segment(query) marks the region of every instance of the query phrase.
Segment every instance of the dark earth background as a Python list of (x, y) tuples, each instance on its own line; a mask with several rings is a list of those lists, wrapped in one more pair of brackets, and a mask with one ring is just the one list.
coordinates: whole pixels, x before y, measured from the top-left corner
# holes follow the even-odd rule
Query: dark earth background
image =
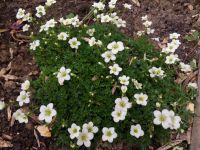
[[(0, 75), (0, 100), (7, 102), (11, 100), (15, 100), (20, 91), (20, 84), (26, 79), (36, 79), (39, 74), (39, 70), (28, 50), (29, 45), (25, 42), (20, 42), (13, 39), (10, 33), (11, 29), (13, 29), (13, 25), (16, 21), (15, 17), (18, 9), (21, 8), (26, 9), (26, 11), (33, 11), (36, 6), (40, 4), (44, 4), (44, 0), (0, 0), (0, 29), (10, 29), (6, 32), (0, 32), (0, 71), (5, 71), (4, 74), (7, 77)], [(147, 14), (153, 23), (152, 28), (156, 29), (152, 37), (159, 37), (163, 38), (174, 32), (180, 33), (183, 37), (189, 33), (191, 29), (198, 29), (200, 26), (200, 4), (200, 0), (140, 0), (140, 7), (136, 6), (131, 0), (118, 0), (119, 4), (119, 9), (122, 9), (122, 3), (126, 2), (127, 3), (133, 4), (133, 9), (122, 14), (122, 18), (127, 21), (127, 28), (122, 30), (123, 32), (132, 37), (136, 36), (136, 32), (143, 29), (141, 18), (142, 16)], [(10, 127), (10, 123), (8, 120), (7, 109), (0, 113), (0, 137), (5, 140), (9, 141), (13, 144), (13, 148), (6, 148), (12, 150), (31, 150), (38, 149), (45, 150), (58, 149), (53, 143), (53, 139), (39, 137), (40, 143), (40, 148), (38, 148), (38, 144), (33, 132), (35, 122), (30, 119), (29, 123), (27, 125), (15, 123), (13, 127)], [(51, 10), (47, 12), (47, 17), (51, 18), (53, 16), (57, 18), (64, 16), (70, 13), (77, 13), (82, 17), (87, 14), (94, 0), (57, 0), (56, 4), (52, 6)], [(183, 45), (176, 51), (182, 59), (187, 62), (194, 58), (198, 59), (198, 45), (192, 42), (188, 42), (182, 38)], [(126, 145), (121, 144), (113, 147), (112, 149), (120, 150), (127, 150), (128, 149)], [(100, 147), (97, 149), (111, 149), (107, 147)], [(15, 107), (10, 109), (14, 111)], [(65, 148), (59, 148), (64, 150)]]

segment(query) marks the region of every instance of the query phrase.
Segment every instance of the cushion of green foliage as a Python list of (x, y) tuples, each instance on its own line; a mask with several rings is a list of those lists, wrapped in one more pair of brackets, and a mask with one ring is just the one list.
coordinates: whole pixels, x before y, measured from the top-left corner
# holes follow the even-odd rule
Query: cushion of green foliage
[[(141, 37), (137, 39), (133, 39), (123, 34), (113, 25), (99, 24), (76, 28), (59, 25), (47, 32), (38, 33), (34, 38), (40, 40), (40, 46), (33, 52), (37, 63), (41, 70), (40, 77), (32, 83), (35, 90), (34, 99), (39, 105), (52, 102), (57, 111), (56, 119), (52, 128), (58, 144), (64, 144), (69, 145), (77, 142), (70, 139), (67, 130), (73, 122), (80, 126), (91, 121), (101, 130), (95, 136), (92, 142), (93, 146), (100, 141), (102, 136), (101, 129), (104, 127), (115, 127), (118, 136), (115, 142), (125, 141), (133, 145), (138, 144), (143, 148), (152, 143), (161, 143), (169, 139), (170, 131), (168, 128), (167, 130), (153, 124), (154, 117), (153, 112), (158, 109), (160, 110), (165, 109), (172, 110), (181, 117), (183, 123), (181, 127), (183, 129), (187, 127), (190, 114), (185, 108), (187, 104), (191, 100), (190, 96), (181, 85), (176, 84), (174, 81), (176, 77), (176, 70), (178, 67), (165, 64), (165, 55), (156, 50), (147, 37)], [(133, 79), (137, 79), (143, 86), (142, 90), (137, 90), (132, 82), (128, 86), (128, 90), (125, 96), (129, 97), (129, 102), (132, 102), (132, 108), (129, 109), (125, 120), (115, 123), (112, 118), (111, 114), (115, 105), (115, 99), (122, 97), (118, 76), (110, 75), (108, 67), (113, 64), (111, 62), (107, 64), (101, 56), (107, 49), (107, 45), (113, 41), (122, 41), (125, 46), (125, 50), (117, 54), (117, 58), (115, 62), (123, 69), (120, 75), (126, 75)], [(70, 37), (76, 37), (82, 43), (77, 51), (70, 47), (67, 41), (59, 41), (56, 36), (61, 32), (68, 32)], [(65, 81), (63, 86), (60, 86), (55, 74), (62, 66), (71, 69), (73, 74), (70, 81)], [(82, 38), (89, 38), (86, 31), (93, 28), (95, 29), (94, 37), (98, 40), (101, 40), (103, 44), (101, 47), (97, 46), (90, 47), (88, 43)], [(144, 136), (138, 139), (135, 138), (130, 135), (130, 125), (139, 123), (144, 131)], [(159, 78), (150, 78), (148, 70), (153, 67), (162, 67), (166, 75), (163, 79)], [(147, 106), (137, 105), (134, 99), (134, 94), (142, 92), (149, 96)], [(156, 102), (161, 104), (160, 108), (156, 108)]]

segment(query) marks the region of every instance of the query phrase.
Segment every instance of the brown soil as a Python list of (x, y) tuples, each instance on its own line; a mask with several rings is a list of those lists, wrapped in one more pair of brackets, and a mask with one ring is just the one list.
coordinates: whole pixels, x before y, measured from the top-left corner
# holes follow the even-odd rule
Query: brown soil
[[(127, 22), (127, 28), (122, 31), (130, 36), (134, 36), (138, 30), (142, 30), (141, 16), (145, 15), (147, 14), (153, 22), (153, 27), (156, 31), (153, 37), (166, 37), (170, 33), (177, 32), (184, 36), (192, 29), (198, 28), (200, 25), (200, 19), (198, 17), (191, 17), (199, 13), (199, 4), (193, 0), (141, 0), (141, 7), (137, 7), (134, 3), (132, 10), (122, 14), (122, 16)], [(3, 68), (7, 68), (5, 75), (9, 75), (7, 79), (0, 76), (0, 100), (6, 101), (15, 100), (17, 95), (19, 94), (20, 87), (20, 83), (27, 79), (36, 79), (39, 73), (39, 70), (28, 50), (28, 44), (24, 42), (18, 42), (13, 39), (9, 31), (7, 32), (0, 33), (0, 72)], [(10, 150), (41, 149), (58, 149), (53, 146), (52, 139), (50, 139), (39, 137), (41, 147), (39, 149), (38, 146), (37, 141), (34, 135), (33, 128), (35, 123), (31, 122), (27, 125), (15, 123), (13, 127), (9, 126), (7, 111), (0, 112), (0, 137), (11, 142), (14, 146)], [(38, 4), (43, 4), (44, 0), (34, 0), (30, 1), (26, 0), (2, 0), (0, 3), (0, 29), (9, 29), (16, 20), (15, 17), (18, 8), (23, 8), (29, 11), (33, 10)], [(88, 12), (91, 5), (94, 0), (57, 0), (57, 2), (49, 12), (48, 17), (54, 16), (56, 18), (64, 16), (70, 12), (77, 13), (82, 17)], [(193, 43), (182, 40), (182, 47), (177, 51), (183, 60), (188, 61), (194, 58), (197, 58), (197, 48), (196, 43)], [(131, 0), (124, 0), (119, 2), (121, 3), (126, 2), (131, 4)], [(122, 145), (117, 147), (117, 149), (127, 149)], [(14, 106), (11, 108), (13, 112), (16, 108)], [(102, 149), (109, 149), (107, 148), (99, 148)], [(7, 137), (9, 134), (10, 138)]]

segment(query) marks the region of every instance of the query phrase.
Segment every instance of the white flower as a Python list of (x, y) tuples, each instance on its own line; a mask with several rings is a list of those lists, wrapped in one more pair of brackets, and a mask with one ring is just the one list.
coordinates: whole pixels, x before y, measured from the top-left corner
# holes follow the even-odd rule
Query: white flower
[(184, 150), (183, 147), (177, 146), (176, 146), (171, 150)]
[(40, 41), (38, 40), (36, 40), (31, 43), (30, 44), (30, 49), (32, 50), (36, 50), (36, 48), (40, 45)]
[(170, 42), (173, 44), (178, 46), (177, 47), (181, 45), (181, 43), (178, 39), (174, 39)]
[(198, 89), (197, 83), (193, 83), (191, 82), (189, 83), (188, 84), (188, 88), (194, 89)]
[(57, 37), (58, 37), (58, 40), (65, 40), (70, 36), (66, 33), (64, 32), (60, 32), (62, 33), (59, 33)]
[(95, 8), (97, 8), (99, 10), (104, 10), (105, 6), (106, 5), (101, 2), (97, 2), (99, 3), (94, 2), (92, 6)]
[(80, 128), (81, 127), (77, 126), (74, 122), (69, 129), (68, 127), (68, 131), (70, 135), (70, 138), (73, 139), (78, 137), (80, 133)]
[(50, 123), (51, 122), (53, 117), (56, 116), (57, 112), (56, 111), (53, 107), (53, 103), (50, 103), (46, 106), (42, 105), (40, 108), (39, 120), (45, 120), (46, 123)]
[(170, 117), (170, 113), (167, 109), (163, 109), (165, 110), (161, 110), (163, 111), (161, 112), (157, 110), (154, 111), (154, 117), (155, 117), (153, 121), (155, 125), (160, 125), (161, 124), (162, 125), (164, 129), (166, 129), (170, 127), (170, 123), (171, 121), (169, 115)]
[(112, 143), (115, 138), (117, 138), (117, 133), (115, 131), (114, 127), (108, 128), (104, 127), (102, 130), (103, 134), (102, 139), (103, 141), (107, 141), (111, 143)]
[(171, 109), (170, 114), (169, 116), (171, 120), (170, 125), (170, 129), (173, 130), (173, 129), (178, 130), (176, 129), (180, 128), (180, 124), (181, 120), (180, 116), (175, 116), (174, 112), (173, 112)]
[(120, 83), (123, 85), (129, 86), (127, 85), (129, 85), (129, 81), (130, 77), (123, 75), (124, 76), (120, 76), (119, 79)]
[(164, 76), (164, 71), (160, 68), (162, 67), (156, 68), (158, 67), (151, 67), (153, 68), (149, 69), (150, 77), (152, 78), (156, 77), (160, 77), (163, 78)]
[(148, 20), (148, 16), (146, 15), (141, 17), (142, 21), (147, 21)]
[(120, 68), (118, 64), (114, 64), (113, 66), (109, 66), (110, 72), (110, 74), (113, 74), (117, 76), (119, 73), (119, 72), (123, 71), (122, 70), (121, 66)]
[(31, 22), (33, 18), (32, 19), (31, 13), (26, 13), (28, 14), (25, 14), (22, 20), (24, 21)]
[(156, 102), (156, 107), (160, 108), (161, 104), (158, 102)]
[(114, 42), (116, 41), (113, 42), (108, 44), (107, 48), (112, 51), (113, 54), (117, 54), (119, 51), (123, 51), (124, 50), (124, 46), (123, 42), (119, 41), (120, 42)]
[(122, 27), (126, 27), (126, 21), (121, 19), (120, 17), (119, 19), (115, 20), (114, 23), (118, 28)]
[(101, 22), (103, 23), (107, 23), (111, 21), (111, 19), (109, 15), (102, 15), (101, 18)]
[(46, 31), (48, 31), (50, 27), (51, 28), (55, 27), (55, 26), (57, 22), (53, 19), (51, 19), (44, 24), (45, 25), (40, 26), (40, 28), (39, 32)]
[(45, 7), (41, 5), (40, 4), (37, 8), (36, 6), (36, 15), (39, 19), (40, 18), (46, 14)]
[(50, 5), (51, 7), (51, 5), (56, 3), (56, 0), (47, 0), (45, 4), (45, 5), (49, 7)]
[(26, 24), (25, 24), (22, 29), (24, 33), (25, 32), (28, 31), (30, 27), (30, 25)]
[(141, 93), (139, 94), (135, 94), (134, 97), (136, 101), (137, 104), (145, 106), (147, 105), (147, 101), (148, 97), (146, 94)]
[(145, 31), (138, 31), (137, 34), (139, 37), (145, 34)]
[(5, 102), (1, 101), (0, 102), (0, 110), (3, 110), (5, 107)]
[(88, 44), (89, 42), (90, 47), (94, 46), (96, 43), (96, 39), (93, 37), (89, 39)]
[(128, 111), (124, 111), (119, 109), (115, 109), (111, 114), (113, 118), (114, 122), (119, 122), (121, 120), (125, 120), (125, 119), (127, 112)]
[(90, 133), (97, 133), (98, 131), (98, 127), (94, 126), (93, 122), (88, 122), (90, 123), (85, 124), (87, 123), (83, 124), (83, 130), (85, 130)]
[(30, 85), (30, 81), (28, 80), (27, 80), (25, 82), (21, 84), (21, 89), (25, 91), (27, 91), (29, 89)]
[(103, 60), (107, 63), (111, 61), (109, 60), (116, 60), (116, 56), (110, 51), (108, 51), (104, 52), (101, 56), (105, 59)]
[(126, 111), (128, 111), (126, 110), (132, 107), (132, 105), (129, 101), (128, 97), (123, 97), (121, 98), (117, 98), (115, 101), (115, 105), (116, 103), (115, 108), (116, 109)]
[(85, 32), (90, 36), (93, 36), (95, 32), (95, 31), (94, 27), (93, 29), (89, 29)]
[(130, 134), (135, 137), (138, 138), (144, 135), (144, 132), (141, 128), (140, 124), (136, 124), (138, 125), (131, 125)]
[(147, 20), (144, 22), (143, 21), (143, 25), (147, 28), (151, 26), (152, 24), (152, 22)]
[(19, 96), (18, 96), (16, 101), (18, 101), (19, 102), (19, 106), (23, 106), (24, 103), (28, 104), (30, 101), (30, 93), (25, 91), (21, 91)]
[(173, 39), (178, 39), (180, 36), (181, 35), (177, 33), (173, 33), (169, 35), (171, 36), (168, 38)]
[(67, 81), (71, 79), (70, 75), (71, 69), (66, 69), (65, 67), (61, 67), (59, 70), (59, 72), (57, 74), (58, 81), (60, 85), (63, 85), (65, 80), (67, 80)]
[(170, 55), (166, 57), (166, 59), (165, 63), (168, 64), (173, 64), (177, 62), (178, 61), (179, 61), (178, 55), (176, 54), (170, 54)]
[(127, 91), (127, 86), (123, 86), (125, 85), (121, 86), (121, 89), (122, 93), (126, 93)]
[(89, 140), (92, 140), (94, 136), (92, 133), (88, 132), (85, 130), (83, 130), (79, 135), (77, 138), (78, 139), (77, 144), (79, 146), (85, 145), (83, 146), (88, 147), (92, 146), (91, 145), (91, 141)]
[(69, 43), (71, 48), (76, 49), (78, 49), (81, 44), (81, 42), (76, 39), (78, 38), (74, 37), (71, 39), (70, 39), (68, 43)]
[(18, 10), (18, 11), (16, 15), (17, 20), (18, 19), (22, 19), (23, 18), (25, 14), (25, 10), (21, 8), (19, 9)]
[(191, 66), (187, 64), (185, 64), (182, 62), (180, 62), (180, 65), (181, 71), (186, 72), (191, 72), (192, 70)]
[(27, 115), (24, 114), (21, 110), (22, 109), (18, 109), (17, 111), (13, 113), (13, 117), (16, 118), (14, 119), (19, 121), (19, 123), (28, 123), (28, 119)]
[(133, 82), (136, 89), (142, 89), (142, 84), (137, 81), (136, 79), (132, 79), (132, 83)]
[(129, 4), (125, 3), (124, 5), (123, 3), (124, 8), (129, 9), (131, 9), (133, 7)]
[(155, 29), (147, 28), (146, 29), (147, 34), (153, 34), (155, 31)]

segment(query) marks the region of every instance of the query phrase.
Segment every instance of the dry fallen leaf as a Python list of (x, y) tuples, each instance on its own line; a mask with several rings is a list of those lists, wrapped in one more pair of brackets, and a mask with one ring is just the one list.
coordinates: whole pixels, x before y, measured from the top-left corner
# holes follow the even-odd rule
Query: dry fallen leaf
[(37, 129), (41, 136), (46, 137), (51, 137), (51, 133), (49, 129), (46, 125), (39, 125), (41, 126), (36, 126), (36, 130)]
[(13, 144), (11, 142), (3, 140), (0, 136), (0, 148), (6, 148), (13, 147)]
[(170, 143), (163, 146), (157, 149), (158, 150), (167, 150), (183, 142), (185, 140), (175, 140), (171, 142)]
[(140, 3), (139, 0), (132, 0), (133, 3), (137, 5), (136, 6), (140, 7)]
[(34, 130), (34, 135), (36, 139), (38, 146), (39, 147), (40, 147), (40, 143), (38, 135), (35, 129)]
[(187, 107), (185, 108), (188, 110), (192, 112), (193, 114), (194, 112), (194, 103), (190, 103), (192, 102), (188, 103)]

